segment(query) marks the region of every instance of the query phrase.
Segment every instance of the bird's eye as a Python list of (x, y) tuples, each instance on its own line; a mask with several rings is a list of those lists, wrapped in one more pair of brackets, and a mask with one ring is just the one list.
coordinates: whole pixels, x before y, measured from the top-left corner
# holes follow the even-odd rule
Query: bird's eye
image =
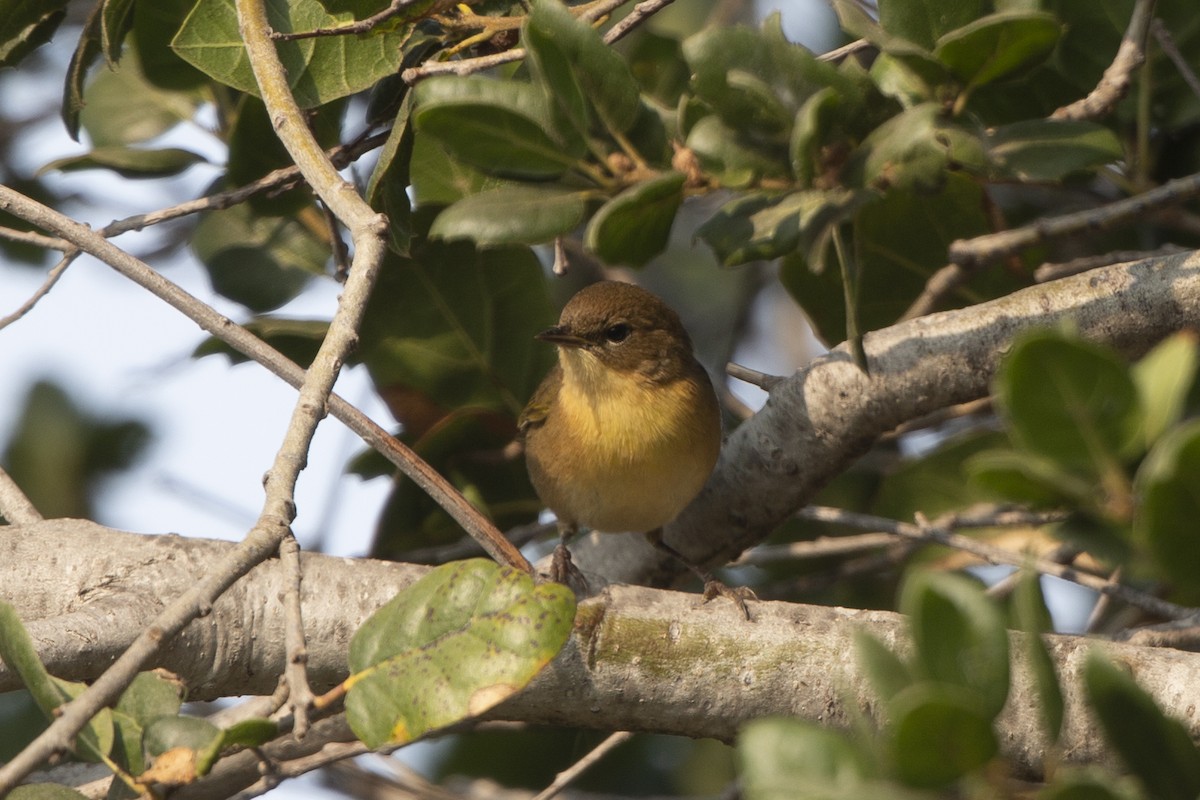
[(604, 337), (609, 343), (618, 344), (625, 341), (629, 336), (632, 330), (630, 325), (626, 323), (618, 323), (608, 326), (604, 331)]

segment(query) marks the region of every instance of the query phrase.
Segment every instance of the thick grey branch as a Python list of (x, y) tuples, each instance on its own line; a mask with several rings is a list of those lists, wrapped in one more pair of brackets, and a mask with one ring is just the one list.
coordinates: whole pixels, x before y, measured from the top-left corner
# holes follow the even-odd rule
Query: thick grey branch
[[(636, 587), (616, 586), (581, 606), (574, 635), (559, 658), (524, 691), (494, 711), (492, 718), (613, 730), (650, 731), (730, 741), (745, 721), (770, 714), (792, 715), (834, 727), (845, 727), (854, 713), (873, 710), (875, 701), (852, 655), (854, 632), (865, 629), (889, 644), (906, 641), (904, 618), (891, 613), (772, 603), (757, 604), (754, 623), (748, 623), (726, 603), (699, 605), (697, 596)], [(191, 580), (198, 565), (212, 562), (234, 546), (224, 542), (122, 533), (81, 521), (57, 520), (6, 529), (0, 540), (0, 580), (30, 627), (49, 669), (65, 677), (85, 679), (101, 672), (108, 654), (120, 651), (155, 612), (154, 597)], [(286, 663), (282, 604), (277, 600), (287, 578), (277, 559), (257, 566), (161, 652), (158, 661), (184, 676), (195, 697), (271, 692)], [(348, 638), (365, 617), (424, 571), (422, 567), (304, 554), (304, 614), (310, 637), (310, 677), (325, 686), (343, 678)], [(1088, 649), (1099, 646), (1131, 670), (1136, 680), (1200, 738), (1200, 719), (1187, 711), (1200, 703), (1200, 655), (1055, 635), (1047, 640), (1065, 688), (1067, 708), (1061, 751), (1068, 762), (1091, 763), (1107, 759), (1084, 704), (1079, 674)], [(1019, 771), (1036, 776), (1047, 744), (1040, 729), (1039, 705), (1023, 658), (1013, 657), (1013, 691), (999, 725), (1000, 738)], [(14, 675), (0, 667), (0, 692), (17, 686)], [(251, 758), (246, 766), (250, 781), (258, 778)]]

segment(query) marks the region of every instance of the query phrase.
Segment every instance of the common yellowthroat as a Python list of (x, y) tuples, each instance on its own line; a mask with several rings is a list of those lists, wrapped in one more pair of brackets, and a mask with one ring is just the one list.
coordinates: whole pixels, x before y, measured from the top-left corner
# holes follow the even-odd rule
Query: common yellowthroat
[(749, 618), (745, 602), (752, 592), (726, 587), (662, 541), (661, 530), (700, 492), (716, 462), (722, 438), (719, 405), (708, 375), (693, 354), (691, 341), (676, 312), (652, 293), (631, 284), (608, 281), (590, 285), (572, 297), (563, 310), (558, 324), (535, 337), (558, 347), (558, 361), (537, 389), (520, 418), (529, 475), (539, 497), (556, 514), (561, 540), (554, 557), (554, 579), (565, 582), (572, 569), (566, 542), (581, 526), (603, 532), (645, 532), (652, 543), (673, 555), (704, 580), (706, 600), (719, 594), (731, 597)]

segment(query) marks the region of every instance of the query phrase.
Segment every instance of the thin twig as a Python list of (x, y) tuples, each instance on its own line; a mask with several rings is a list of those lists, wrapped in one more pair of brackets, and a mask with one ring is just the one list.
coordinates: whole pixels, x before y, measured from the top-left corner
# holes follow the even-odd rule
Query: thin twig
[(300, 549), (294, 535), (290, 533), (280, 545), (280, 558), (288, 578), (288, 584), (283, 597), (285, 616), (285, 640), (286, 652), (285, 677), (288, 688), (288, 703), (293, 719), (293, 733), (297, 739), (303, 739), (309, 728), (308, 712), (314, 697), (308, 680), (307, 663), (308, 656), (301, 603), (302, 573), (299, 555)]
[[(288, 189), (304, 180), (298, 167), (290, 166), (277, 169), (241, 187), (231, 190), (216, 193), (152, 212), (136, 215), (111, 222), (98, 232), (108, 238), (193, 214), (232, 207), (253, 197), (270, 191)], [(387, 140), (388, 132), (362, 137), (358, 141), (332, 148), (325, 152), (336, 168), (344, 168), (362, 155), (380, 146)]]
[(22, 525), (31, 524), (42, 521), (43, 517), (26, 495), (6, 471), (0, 466), (0, 513), (9, 525)]
[[(1093, 632), (1103, 617), (1108, 611), (1112, 603), (1112, 595), (1101, 594), (1090, 613), (1084, 627), (1084, 631), (1089, 633)], [(1118, 565), (1113, 571), (1108, 578), (1109, 582), (1115, 584), (1119, 582), (1122, 571), (1122, 566)]]
[(1200, 79), (1176, 46), (1173, 37), (1159, 18), (1155, 18), (1151, 23), (1150, 29), (1163, 51), (1171, 60), (1195, 96), (1200, 97)]
[(1074, 235), (1090, 234), (1128, 224), (1164, 207), (1180, 204), (1200, 194), (1200, 173), (1172, 180), (1161, 186), (1138, 195), (1117, 201), (1102, 207), (1039, 220), (1027, 226), (981, 236), (968, 240), (956, 240), (949, 247), (949, 258), (955, 264), (970, 267), (994, 262), (1039, 243)]
[[(465, 76), (524, 59), (527, 52), (522, 48), (513, 48), (502, 52), (471, 58), (438, 62), (428, 62), (420, 66), (404, 70), (401, 74), (402, 80), (411, 85), (425, 78), (437, 75), (452, 75)], [(609, 14), (629, 0), (601, 0), (585, 7), (579, 17), (590, 22), (597, 20)]]
[(837, 62), (842, 60), (851, 55), (855, 54), (873, 46), (865, 39), (859, 39), (839, 47), (818, 56), (818, 59), (824, 61)]
[(611, 45), (626, 35), (652, 15), (673, 2), (675, 0), (644, 0), (643, 2), (637, 3), (631, 11), (604, 34), (604, 42)]
[(1145, 61), (1145, 46), (1156, 0), (1137, 0), (1131, 18), (1114, 59), (1106, 69), (1097, 85), (1087, 96), (1053, 112), (1050, 119), (1069, 120), (1090, 120), (1107, 116), (1128, 91), (1131, 84), (1131, 74)]
[(626, 731), (620, 731), (612, 734), (567, 769), (557, 774), (552, 783), (532, 798), (532, 800), (549, 800), (557, 795), (584, 772), (593, 766), (613, 749), (632, 738), (633, 734)]
[[(406, 563), (438, 565), (452, 561), (475, 557), (486, 553), (478, 541), (469, 537), (449, 544), (408, 550), (398, 554), (396, 560)], [(517, 547), (522, 547), (531, 541), (557, 532), (557, 522), (549, 522), (517, 526), (506, 532), (506, 538)]]
[(403, 8), (414, 4), (418, 0), (392, 0), (388, 7), (368, 17), (333, 28), (319, 28), (307, 31), (293, 32), (283, 32), (271, 31), (270, 36), (273, 40), (289, 41), (326, 36), (359, 34), (369, 32), (375, 27), (400, 14)]
[(725, 368), (726, 374), (734, 378), (759, 387), (768, 392), (775, 386), (785, 379), (781, 376), (771, 375), (730, 361)]
[[(29, 313), (44, 296), (48, 294), (68, 267), (81, 252), (73, 248), (64, 253), (60, 260), (49, 272), (46, 278), (36, 291), (19, 307), (8, 315), (0, 319), (0, 330), (4, 329)], [(59, 241), (47, 237), (43, 237), (50, 241)]]
[(809, 506), (798, 513), (802, 518), (870, 530), (888, 532), (912, 541), (937, 544), (970, 553), (989, 563), (1031, 567), (1039, 572), (1079, 584), (1103, 594), (1109, 594), (1130, 605), (1168, 619), (1181, 619), (1195, 614), (1197, 610), (1169, 602), (1124, 585), (1111, 583), (1105, 578), (1062, 565), (1046, 559), (1008, 551), (931, 524), (911, 524), (876, 516), (829, 507)]
[(1188, 252), (1186, 248), (1171, 244), (1158, 249), (1146, 251), (1129, 251), (1119, 250), (1101, 254), (1083, 257), (1060, 263), (1043, 263), (1034, 272), (1034, 280), (1038, 283), (1044, 283), (1113, 264), (1131, 262)]
[(1158, 624), (1123, 631), (1114, 636), (1114, 640), (1142, 646), (1167, 647), (1183, 650), (1196, 651), (1200, 650), (1200, 612), (1190, 617)]
[(896, 536), (890, 533), (881, 532), (842, 536), (823, 536), (813, 540), (792, 542), (778, 545), (763, 545), (747, 551), (731, 564), (734, 566), (761, 566), (782, 562), (852, 554), (896, 545)]
[(61, 240), (32, 231), (21, 230), (8, 227), (0, 226), (0, 238), (10, 241), (42, 248), (49, 250), (65, 250), (64, 244)]
[(897, 321), (904, 322), (924, 316), (934, 311), (938, 303), (966, 280), (970, 274), (967, 269), (957, 263), (951, 263), (940, 268), (932, 274), (926, 282), (920, 294), (910, 305)]

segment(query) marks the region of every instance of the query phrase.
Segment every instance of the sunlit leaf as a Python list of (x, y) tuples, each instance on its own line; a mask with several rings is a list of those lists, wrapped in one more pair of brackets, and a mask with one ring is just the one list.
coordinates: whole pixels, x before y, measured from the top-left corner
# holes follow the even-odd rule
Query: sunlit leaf
[(573, 593), (563, 585), (554, 583), (535, 585), (529, 576), (480, 558), (434, 569), (375, 613), (357, 632), (351, 642), (349, 692), (346, 699), (347, 718), (356, 735), (371, 747), (411, 741), (430, 731), (484, 712), (519, 690), (556, 655), (570, 633), (575, 607)]

